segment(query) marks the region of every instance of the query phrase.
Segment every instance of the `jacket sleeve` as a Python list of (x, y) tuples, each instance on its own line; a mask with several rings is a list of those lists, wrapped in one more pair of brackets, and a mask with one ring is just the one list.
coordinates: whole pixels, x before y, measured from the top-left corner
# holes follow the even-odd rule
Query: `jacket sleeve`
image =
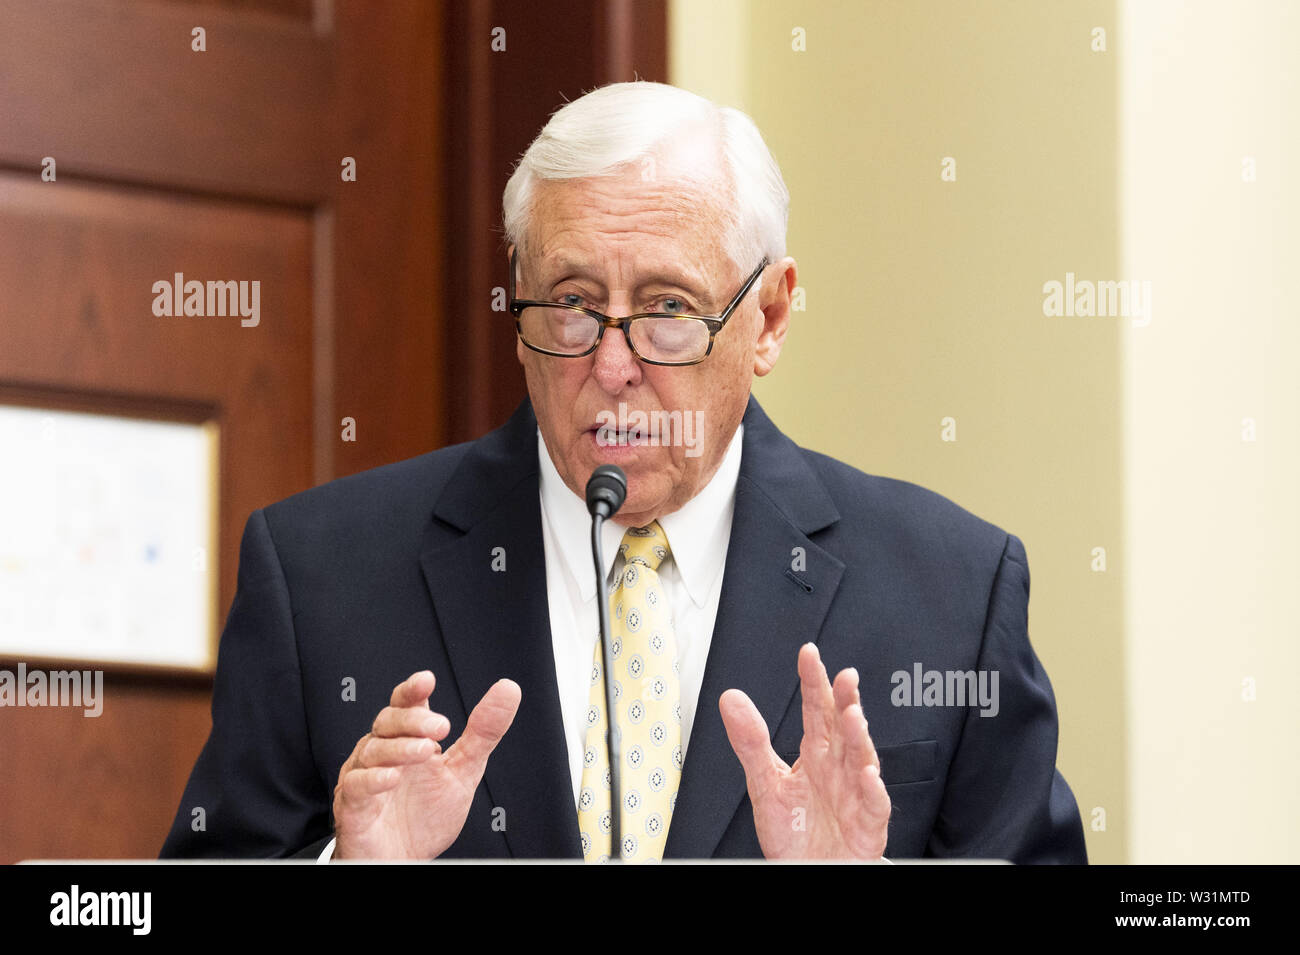
[(1030, 644), (1027, 623), (1030, 576), (1023, 544), (1014, 535), (1008, 535), (989, 601), (978, 666), (980, 671), (998, 675), (997, 715), (981, 715), (981, 709), (971, 706), (949, 769), (945, 792), (926, 852), (930, 856), (1005, 859), (1019, 864), (1042, 863), (1087, 864), (1082, 824), (1074, 796), (1056, 766), (1058, 723), (1054, 696), (1049, 679)]
[(300, 665), (287, 584), (265, 515), (260, 509), (249, 517), (242, 540), (236, 593), (221, 640), (213, 691), (211, 732), (189, 779), (172, 826), (159, 857), (275, 858), (320, 851), (331, 834), (330, 793), (315, 766), (305, 711)]

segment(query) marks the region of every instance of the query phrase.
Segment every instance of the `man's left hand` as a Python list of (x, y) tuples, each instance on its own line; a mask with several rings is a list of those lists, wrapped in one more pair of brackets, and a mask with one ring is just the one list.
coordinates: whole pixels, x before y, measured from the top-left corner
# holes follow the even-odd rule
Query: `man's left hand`
[(860, 703), (856, 669), (840, 670), (832, 688), (815, 644), (809, 643), (800, 648), (797, 665), (801, 683), (804, 733), (795, 765), (789, 766), (773, 751), (764, 719), (747, 694), (732, 688), (721, 695), (719, 705), (728, 737), (744, 769), (760, 846), (767, 859), (808, 859), (841, 858), (880, 861), (886, 845), (891, 803), (880, 774), (880, 765)]

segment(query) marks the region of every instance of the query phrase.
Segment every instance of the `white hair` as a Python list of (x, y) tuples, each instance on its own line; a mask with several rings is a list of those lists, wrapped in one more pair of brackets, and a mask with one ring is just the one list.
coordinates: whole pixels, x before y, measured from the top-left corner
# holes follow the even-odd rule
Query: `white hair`
[(691, 92), (661, 83), (637, 81), (611, 84), (596, 89), (558, 109), (519, 159), (503, 194), (503, 223), (507, 241), (523, 251), (530, 231), (535, 184), (540, 180), (576, 179), (619, 174), (631, 165), (672, 146), (672, 139), (701, 126), (714, 132), (727, 178), (727, 193), (719, 197), (728, 234), (721, 238), (728, 255), (742, 272), (749, 272), (763, 255), (772, 263), (785, 256), (789, 195), (779, 168), (752, 119), (737, 109), (720, 106)]

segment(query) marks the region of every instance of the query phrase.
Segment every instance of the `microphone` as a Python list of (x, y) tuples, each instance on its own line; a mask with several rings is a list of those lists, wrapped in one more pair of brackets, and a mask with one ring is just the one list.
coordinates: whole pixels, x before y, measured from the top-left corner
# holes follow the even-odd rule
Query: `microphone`
[(604, 521), (612, 517), (624, 503), (627, 491), (627, 479), (622, 469), (614, 465), (601, 465), (594, 470), (586, 486), (586, 501), (588, 510), (592, 517), (591, 541), (596, 580), (596, 598), (604, 664), (605, 709), (607, 718), (607, 745), (611, 790), (611, 859), (621, 859), (621, 836), (619, 822), (621, 803), (618, 775), (618, 749), (614, 743), (614, 722), (613, 661), (601, 531)]
[(586, 486), (586, 501), (589, 512), (593, 517), (599, 516), (602, 520), (612, 517), (622, 505), (626, 497), (627, 487), (626, 477), (622, 469), (614, 465), (601, 465), (594, 470)]

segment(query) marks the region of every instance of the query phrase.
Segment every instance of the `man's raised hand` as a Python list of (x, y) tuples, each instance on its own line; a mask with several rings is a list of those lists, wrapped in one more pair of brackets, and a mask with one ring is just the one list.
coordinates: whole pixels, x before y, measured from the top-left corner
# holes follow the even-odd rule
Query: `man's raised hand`
[(519, 686), (506, 678), (493, 685), (474, 708), (459, 740), (444, 752), (440, 743), (451, 730), (446, 716), (430, 711), (428, 700), (436, 682), (432, 672), (425, 670), (411, 675), (394, 689), (389, 704), (375, 719), (370, 733), (360, 739), (341, 769), (333, 803), (336, 841), (333, 859), (433, 859), (442, 853), (459, 835), (490, 755), (512, 723), (522, 697)]
[(798, 658), (803, 710), (803, 735), (799, 757), (791, 768), (772, 749), (765, 720), (746, 694), (733, 688), (721, 695), (719, 706), (729, 739), (744, 769), (760, 846), (766, 858), (807, 859), (824, 858), (881, 859), (886, 845), (891, 804), (880, 774), (880, 765), (860, 704), (857, 672), (851, 669), (839, 671), (833, 688), (814, 644), (802, 646)]

